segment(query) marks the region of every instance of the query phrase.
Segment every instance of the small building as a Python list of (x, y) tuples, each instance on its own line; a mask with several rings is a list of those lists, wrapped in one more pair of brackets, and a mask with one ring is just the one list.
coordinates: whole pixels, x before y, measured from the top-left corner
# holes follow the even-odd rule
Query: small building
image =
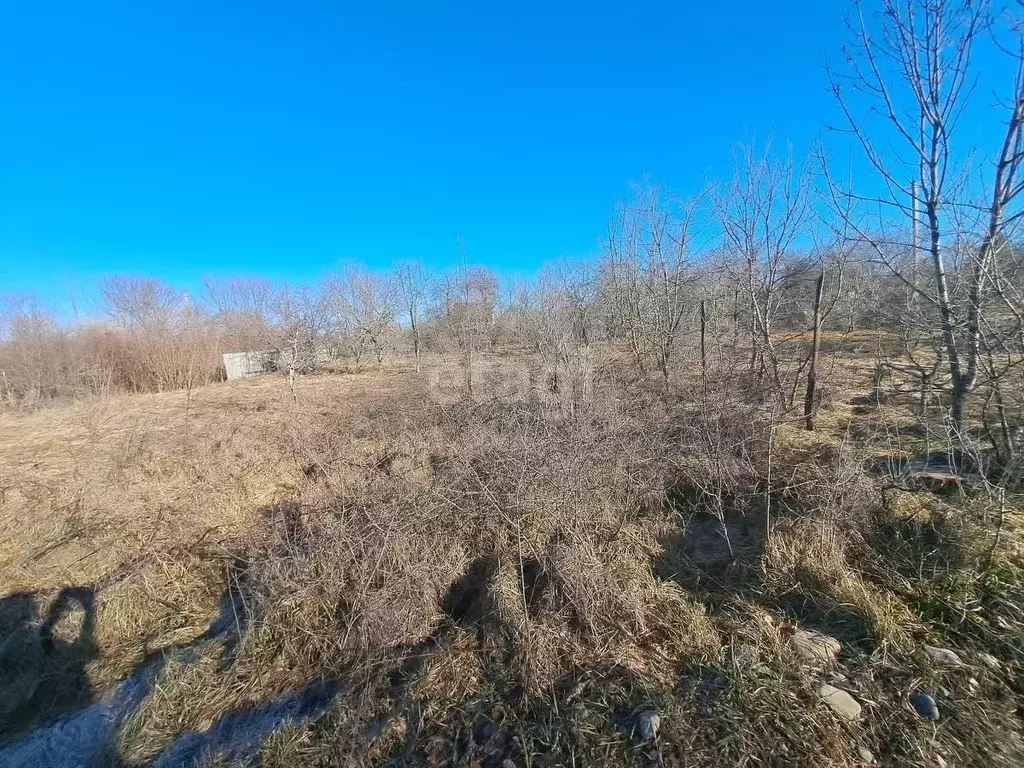
[(265, 350), (261, 351), (233, 352), (221, 354), (227, 380), (233, 380), (252, 376), (276, 370), (277, 368), (276, 360), (278, 353), (273, 350)]

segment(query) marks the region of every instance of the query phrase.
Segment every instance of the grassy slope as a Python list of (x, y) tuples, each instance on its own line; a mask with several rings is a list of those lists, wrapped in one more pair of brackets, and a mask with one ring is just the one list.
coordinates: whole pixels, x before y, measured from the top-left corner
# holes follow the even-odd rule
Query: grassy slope
[[(407, 368), (301, 379), (295, 400), (281, 379), (271, 377), (206, 387), (193, 392), (131, 397), (0, 418), (0, 577), (6, 596), (0, 610), (0, 658), (39, 659), (0, 679), (10, 734), (26, 729), (25, 721), (95, 700), (157, 650), (189, 648), (192, 654), (163, 654), (158, 687), (123, 724), (117, 748), (123, 759), (138, 762), (182, 748), (181, 731), (214, 734), (225, 744), (244, 730), (258, 741), (284, 713), (295, 721), (262, 741), (264, 764), (525, 764), (857, 765), (859, 745), (899, 765), (1024, 763), (1020, 720), (1022, 592), (1015, 534), (1004, 537), (995, 568), (982, 575), (993, 511), (985, 500), (906, 492), (864, 472), (865, 459), (921, 449), (906, 405), (857, 405), (868, 384), (863, 364), (850, 360), (814, 435), (784, 425), (772, 434), (770, 489), (767, 434), (756, 411), (728, 405), (729, 424), (709, 423), (690, 406), (631, 391), (601, 374), (589, 405), (573, 410), (545, 395), (491, 400), (510, 377), (483, 374), (474, 406), (450, 397), (458, 371), (433, 370), (419, 377)], [(844, 643), (839, 668), (808, 670), (786, 639), (789, 622), (826, 631)], [(64, 586), (91, 590), (53, 625), (63, 667), (38, 649), (38, 630)], [(843, 722), (816, 700), (814, 690), (823, 679), (850, 690), (865, 707), (860, 723)], [(910, 712), (905, 695), (918, 688), (935, 694), (944, 715), (936, 727)], [(650, 707), (664, 715), (658, 742), (640, 746), (632, 734), (636, 714)], [(921, 652), (925, 641), (957, 649), (970, 668), (942, 668)], [(90, 693), (57, 699), (39, 694), (54, 683)], [(77, 642), (85, 612), (95, 608), (93, 637)], [(230, 621), (204, 636), (219, 607)], [(723, 514), (730, 550), (711, 510)]]

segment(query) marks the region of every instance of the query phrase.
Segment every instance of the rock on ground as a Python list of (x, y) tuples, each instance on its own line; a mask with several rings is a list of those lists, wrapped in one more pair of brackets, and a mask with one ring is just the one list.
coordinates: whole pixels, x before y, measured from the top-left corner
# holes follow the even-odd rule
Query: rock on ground
[(825, 664), (833, 662), (839, 654), (841, 646), (838, 640), (833, 637), (813, 630), (803, 629), (797, 629), (792, 636), (791, 640), (797, 652), (804, 661), (814, 664)]
[(987, 667), (993, 670), (998, 670), (1001, 666), (1000, 660), (992, 654), (985, 652), (977, 652), (976, 656), (978, 660)]
[(938, 663), (954, 666), (963, 666), (963, 661), (954, 651), (947, 649), (928, 645), (924, 645), (924, 652), (934, 661)]
[(637, 718), (636, 729), (637, 734), (641, 741), (647, 742), (653, 740), (657, 735), (660, 726), (661, 718), (659, 714), (652, 710), (647, 710), (639, 714)]
[(817, 693), (818, 697), (843, 718), (850, 720), (856, 720), (860, 716), (862, 709), (861, 705), (848, 692), (824, 682), (818, 689)]
[(920, 716), (930, 720), (937, 721), (940, 715), (937, 705), (933, 698), (929, 695), (919, 691), (915, 691), (909, 695), (909, 700), (914, 709)]

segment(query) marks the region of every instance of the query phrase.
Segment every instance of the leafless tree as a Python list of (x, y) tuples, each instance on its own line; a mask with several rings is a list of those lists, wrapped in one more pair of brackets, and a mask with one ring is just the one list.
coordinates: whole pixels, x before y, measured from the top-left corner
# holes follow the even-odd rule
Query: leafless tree
[(791, 275), (787, 269), (798, 239), (807, 234), (810, 209), (806, 174), (797, 165), (790, 150), (780, 156), (773, 154), (769, 144), (758, 153), (753, 146), (739, 146), (736, 156), (734, 176), (730, 184), (716, 196), (716, 208), (729, 257), (726, 264), (745, 302), (751, 347), (749, 371), (759, 379), (767, 376), (776, 395), (781, 399), (785, 390), (775, 338), (776, 316), (781, 306), (783, 285)]
[(278, 295), (276, 313), (280, 329), (280, 364), (288, 370), (290, 379), (294, 379), (295, 374), (314, 372), (328, 355), (327, 344), (331, 326), (331, 315), (324, 297), (307, 287), (291, 288), (286, 285)]
[(336, 320), (354, 331), (359, 347), (370, 345), (378, 364), (382, 363), (390, 343), (395, 324), (397, 292), (396, 283), (391, 277), (369, 271), (359, 265), (349, 265), (339, 274), (328, 279), (324, 287), (325, 300)]
[(209, 302), (212, 308), (219, 333), (226, 348), (235, 351), (252, 351), (277, 348), (280, 342), (274, 320), (278, 299), (278, 291), (269, 281), (257, 278), (238, 278), (220, 281), (206, 280), (205, 285)]
[(140, 391), (188, 388), (208, 381), (219, 366), (217, 341), (201, 308), (192, 303), (188, 294), (156, 279), (132, 276), (113, 276), (102, 282), (101, 293), (108, 313), (127, 334), (134, 349), (130, 357), (133, 362), (128, 374), (133, 388)]
[[(846, 70), (829, 69), (831, 87), (844, 118), (843, 123), (873, 170), (882, 194), (869, 194), (846, 188), (829, 175), (829, 191), (841, 210), (851, 200), (869, 208), (873, 216), (847, 220), (874, 254), (922, 303), (924, 316), (938, 329), (944, 366), (949, 378), (951, 422), (956, 432), (963, 429), (968, 396), (976, 388), (989, 346), (1018, 333), (1021, 314), (997, 269), (1003, 252), (1008, 248), (1008, 230), (1023, 215), (1019, 205), (1024, 113), (1024, 50), (1017, 30), (1012, 30), (1013, 44), (1000, 46), (1010, 63), (999, 145), (980, 174), (985, 189), (980, 196), (972, 194), (969, 149), (961, 138), (960, 123), (978, 80), (973, 54), (976, 46), (998, 37), (998, 21), (990, 3), (973, 0), (882, 0), (880, 17), (868, 19), (859, 0), (854, 0), (849, 25), (852, 40), (845, 50)], [(923, 227), (923, 243), (916, 236), (919, 224)]]
[(415, 261), (404, 261), (396, 264), (394, 270), (397, 298), (408, 317), (415, 363), (417, 372), (421, 370), (421, 320), (427, 299), (431, 294), (431, 282), (421, 262)]
[(35, 402), (58, 393), (62, 385), (63, 371), (67, 361), (61, 353), (65, 340), (63, 331), (57, 323), (53, 313), (31, 297), (8, 297), (0, 307), (0, 400), (0, 404), (14, 405), (24, 402)]
[(490, 269), (467, 266), (464, 249), (459, 267), (437, 284), (434, 305), (434, 322), (441, 336), (462, 355), (465, 369), (467, 389), (472, 394), (474, 369), (479, 354), (490, 346), (496, 328), (498, 312), (499, 281)]
[(535, 348), (541, 356), (551, 391), (563, 397), (572, 410), (589, 395), (591, 368), (590, 344), (586, 328), (587, 305), (580, 294), (585, 273), (570, 274), (566, 271), (567, 265), (561, 264), (542, 271), (536, 282), (521, 293), (530, 295), (530, 304), (524, 307), (525, 325)]
[(102, 281), (101, 294), (109, 315), (122, 326), (135, 328), (165, 326), (171, 323), (176, 313), (183, 305), (183, 293), (167, 284), (153, 278), (134, 276), (112, 276)]
[(636, 188), (633, 202), (619, 208), (606, 242), (600, 277), (616, 328), (626, 339), (639, 371), (644, 372), (646, 358), (652, 356), (667, 385), (670, 365), (684, 318), (696, 308), (691, 290), (695, 283), (691, 262), (694, 257), (694, 225), (703, 197), (672, 204), (663, 200), (664, 195), (655, 187), (648, 185)]

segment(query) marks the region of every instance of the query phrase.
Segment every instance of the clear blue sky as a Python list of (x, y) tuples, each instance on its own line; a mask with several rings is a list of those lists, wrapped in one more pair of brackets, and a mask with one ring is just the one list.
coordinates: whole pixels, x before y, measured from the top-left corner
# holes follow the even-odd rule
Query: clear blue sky
[(457, 257), (456, 235), (463, 235), (470, 261), (505, 270), (531, 271), (547, 259), (593, 252), (613, 203), (646, 173), (682, 192), (699, 188), (706, 177), (728, 175), (732, 145), (740, 139), (770, 135), (801, 148), (818, 134), (822, 118), (834, 113), (822, 66), (827, 50), (836, 53), (843, 32), (840, 3), (829, 0), (690, 2), (349, 3), (338, 0), (92, 0), (35, 0), (5, 4), (0, 33), (0, 293), (33, 292), (61, 302), (73, 284), (84, 290), (104, 273), (148, 273), (191, 289), (206, 275), (256, 274), (309, 283), (344, 258), (379, 266), (393, 258), (420, 258), (440, 267)]

